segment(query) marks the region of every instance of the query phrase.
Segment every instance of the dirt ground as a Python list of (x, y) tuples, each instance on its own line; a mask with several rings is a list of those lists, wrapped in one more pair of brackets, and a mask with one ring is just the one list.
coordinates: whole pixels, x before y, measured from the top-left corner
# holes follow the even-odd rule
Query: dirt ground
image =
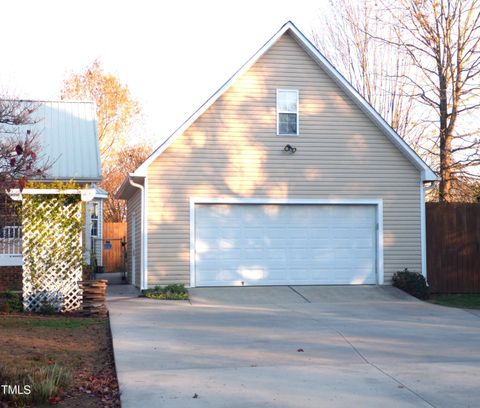
[(111, 407), (120, 407), (118, 385), (114, 365), (109, 324), (108, 318), (88, 318), (77, 316), (44, 316), (20, 314), (0, 314), (0, 364), (8, 367), (29, 368), (57, 364), (67, 368), (72, 372), (73, 378), (72, 384), (55, 398), (51, 399), (50, 404), (60, 407), (76, 408)]

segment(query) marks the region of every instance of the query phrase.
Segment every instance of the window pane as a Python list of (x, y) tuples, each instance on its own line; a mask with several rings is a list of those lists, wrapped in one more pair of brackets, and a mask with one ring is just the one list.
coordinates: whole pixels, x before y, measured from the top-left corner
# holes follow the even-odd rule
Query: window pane
[(94, 219), (92, 219), (91, 224), (91, 236), (97, 236), (98, 234), (98, 220)]
[(297, 97), (298, 95), (296, 91), (278, 91), (278, 96), (277, 107), (279, 111), (284, 112), (292, 112), (292, 113), (297, 111)]
[(91, 203), (90, 212), (91, 210), (91, 218), (94, 219), (98, 219), (98, 203)]
[(280, 113), (279, 116), (279, 133), (282, 134), (297, 134), (297, 115), (292, 113)]

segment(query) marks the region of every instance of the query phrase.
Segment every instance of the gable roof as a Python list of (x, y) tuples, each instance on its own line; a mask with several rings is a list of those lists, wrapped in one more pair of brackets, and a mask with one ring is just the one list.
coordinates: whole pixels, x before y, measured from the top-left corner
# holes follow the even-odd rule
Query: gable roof
[(40, 151), (39, 160), (52, 164), (43, 180), (47, 181), (62, 180), (73, 180), (81, 182), (96, 182), (102, 179), (99, 147), (97, 131), (97, 123), (95, 106), (93, 102), (59, 101), (17, 101), (21, 103), (32, 105), (35, 109), (31, 115), (33, 124), (15, 126), (14, 131), (24, 135), (28, 129), (36, 135)]
[(422, 181), (434, 181), (438, 179), (436, 175), (430, 168), (416, 153), (388, 124), (381, 116), (336, 69), (305, 36), (291, 21), (286, 22), (277, 33), (272, 37), (224, 84), (196, 111), (171, 135), (161, 143), (145, 161), (132, 175), (139, 177), (145, 177), (149, 166), (154, 161), (189, 127), (219, 98), (227, 91), (238, 78), (252, 67), (277, 41), (282, 36), (288, 32), (307, 53), (323, 70), (353, 101), (376, 125), (382, 132), (407, 158), (421, 173)]

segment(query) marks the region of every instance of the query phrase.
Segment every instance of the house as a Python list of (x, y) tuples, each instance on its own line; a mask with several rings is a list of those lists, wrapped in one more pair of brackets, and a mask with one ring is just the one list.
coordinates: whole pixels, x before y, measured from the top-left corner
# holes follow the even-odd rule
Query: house
[(125, 180), (116, 197), (128, 200), (129, 280), (142, 289), (155, 285), (182, 283), (191, 286), (350, 284), (390, 284), (392, 276), (397, 270), (406, 268), (426, 274), (424, 185), (436, 180), (435, 174), (291, 22), (287, 23), (175, 132), (161, 144), (143, 164)]
[[(3, 125), (2, 132), (13, 131), (25, 134), (27, 130), (36, 135), (39, 148), (39, 160), (44, 160), (50, 165), (46, 174), (40, 181), (45, 183), (74, 181), (84, 189), (88, 189), (91, 195), (85, 205), (85, 224), (83, 236), (83, 244), (85, 248), (85, 261), (102, 265), (102, 224), (103, 202), (107, 197), (107, 193), (95, 184), (102, 180), (95, 105), (91, 102), (39, 101), (18, 101), (16, 102), (32, 105), (35, 109), (31, 116), (33, 124), (27, 125), (18, 125), (7, 129)], [(20, 289), (22, 285), (22, 229), (20, 221), (11, 209), (9, 196), (3, 195), (0, 206), (0, 290), (11, 289)], [(14, 196), (20, 192), (11, 191), (9, 195)], [(21, 193), (29, 193), (28, 188)]]

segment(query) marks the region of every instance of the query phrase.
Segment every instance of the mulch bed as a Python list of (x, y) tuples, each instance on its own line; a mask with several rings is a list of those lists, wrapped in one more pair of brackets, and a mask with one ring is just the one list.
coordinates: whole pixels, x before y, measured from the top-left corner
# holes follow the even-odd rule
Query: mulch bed
[[(100, 317), (90, 318), (72, 314), (57, 316), (41, 316), (34, 314), (18, 313), (18, 314), (0, 314), (0, 364), (8, 367), (31, 368), (53, 364), (57, 364), (67, 368), (72, 372), (73, 378), (72, 384), (58, 395), (50, 399), (49, 404), (60, 407), (77, 408), (110, 407), (120, 407), (120, 398), (117, 378), (114, 363), (110, 329), (108, 317)], [(10, 403), (1, 401), (2, 395), (0, 395), (0, 408), (15, 406)]]

